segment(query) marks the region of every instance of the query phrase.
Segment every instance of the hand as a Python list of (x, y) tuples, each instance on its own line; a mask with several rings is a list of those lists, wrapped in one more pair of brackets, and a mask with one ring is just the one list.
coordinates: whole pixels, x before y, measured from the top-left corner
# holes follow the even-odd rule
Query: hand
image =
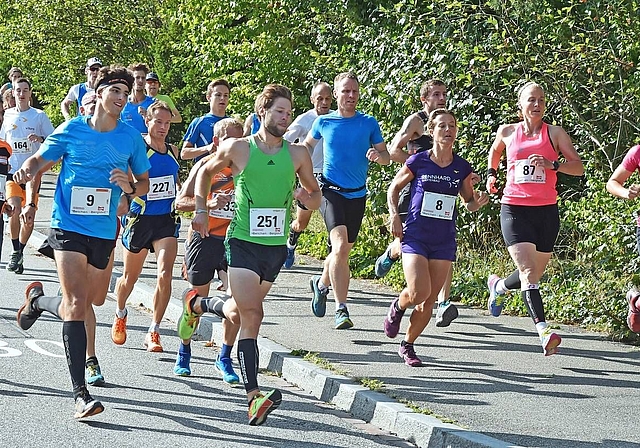
[(390, 226), (391, 232), (394, 237), (394, 238), (398, 238), (402, 239), (403, 237), (403, 228), (401, 220), (399, 215), (395, 214), (397, 215), (391, 215), (390, 218)]
[(528, 159), (529, 163), (537, 167), (542, 167), (546, 169), (552, 169), (553, 167), (553, 162), (547, 159), (543, 156), (539, 154), (533, 154), (528, 157)]
[(34, 133), (30, 133), (27, 138), (32, 142), (37, 142), (39, 143), (43, 141), (44, 139)]
[(474, 190), (473, 198), (473, 202), (478, 206), (474, 207), (474, 211), (485, 205), (489, 203), (489, 196), (487, 193)]
[(2, 207), (1, 213), (3, 213), (5, 214), (9, 217), (13, 216), (14, 212), (14, 208), (7, 202), (6, 201)]
[(224, 208), (232, 199), (232, 195), (228, 194), (215, 194), (212, 198), (207, 201), (207, 208), (215, 210)]
[(25, 184), (30, 181), (35, 177), (33, 176), (28, 168), (22, 168), (18, 170), (13, 174), (13, 180), (15, 183), (20, 185)]
[(473, 172), (471, 174), (471, 183), (473, 187), (481, 181), (481, 178), (477, 173)]
[(640, 185), (638, 184), (632, 184), (629, 188), (627, 192), (627, 198), (630, 199), (636, 199), (640, 193)]
[(191, 222), (191, 226), (193, 230), (198, 233), (204, 238), (209, 236), (208, 227), (208, 214), (201, 213), (195, 215)]
[(308, 191), (301, 187), (299, 187), (294, 191), (293, 195), (294, 199), (295, 199), (301, 203), (301, 204), (306, 205), (306, 202), (311, 198), (311, 194)]
[(28, 205), (23, 207), (20, 215), (20, 221), (22, 225), (28, 228), (33, 228), (35, 218), (36, 208)]
[(497, 180), (496, 176), (490, 175), (487, 177), (486, 186), (486, 191), (491, 194), (494, 194), (498, 192), (498, 190), (496, 186)]
[(367, 159), (370, 161), (375, 162), (379, 159), (380, 155), (378, 151), (377, 150), (373, 148), (369, 148), (369, 149), (366, 154)]
[(128, 174), (120, 169), (116, 168), (110, 172), (110, 176), (109, 180), (111, 183), (120, 187), (124, 193), (131, 193), (131, 187), (129, 179)]

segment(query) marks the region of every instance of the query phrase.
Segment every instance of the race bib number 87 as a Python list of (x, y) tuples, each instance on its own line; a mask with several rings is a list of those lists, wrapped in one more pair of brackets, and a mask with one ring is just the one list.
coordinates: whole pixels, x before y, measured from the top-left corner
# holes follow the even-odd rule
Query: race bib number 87
[(546, 172), (544, 168), (530, 164), (527, 159), (516, 160), (515, 167), (515, 184), (528, 183), (544, 183), (546, 180)]
[(250, 236), (284, 236), (286, 209), (282, 208), (275, 209), (261, 208), (252, 208), (250, 211)]

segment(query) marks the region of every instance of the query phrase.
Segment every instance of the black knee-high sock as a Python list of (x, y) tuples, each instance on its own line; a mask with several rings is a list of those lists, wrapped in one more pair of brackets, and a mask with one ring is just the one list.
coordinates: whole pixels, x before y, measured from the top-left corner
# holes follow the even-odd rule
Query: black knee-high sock
[(521, 289), (521, 284), (518, 270), (516, 270), (504, 279), (504, 284), (507, 289), (512, 290), (517, 290)]
[(63, 324), (63, 342), (72, 382), (74, 393), (85, 386), (85, 356), (87, 347), (85, 326), (83, 321), (65, 321)]
[[(227, 319), (223, 311), (223, 307), (226, 299), (219, 297), (210, 297), (208, 298), (201, 298), (201, 306), (203, 313), (209, 312), (223, 319)], [(230, 296), (224, 296), (228, 299)]]
[(42, 296), (34, 300), (33, 305), (36, 309), (43, 311), (47, 311), (57, 317), (61, 319), (60, 315), (59, 310), (62, 300), (62, 296)]
[(522, 297), (530, 316), (536, 324), (541, 322), (545, 322), (545, 319), (543, 303), (537, 285), (535, 289), (529, 289), (522, 291)]
[(14, 239), (11, 239), (12, 244), (14, 252), (15, 251), (19, 251), (20, 249), (20, 243), (18, 238)]
[(238, 341), (237, 355), (246, 392), (248, 393), (258, 389), (257, 377), (258, 371), (259, 354), (258, 350), (257, 341), (254, 339), (243, 339)]

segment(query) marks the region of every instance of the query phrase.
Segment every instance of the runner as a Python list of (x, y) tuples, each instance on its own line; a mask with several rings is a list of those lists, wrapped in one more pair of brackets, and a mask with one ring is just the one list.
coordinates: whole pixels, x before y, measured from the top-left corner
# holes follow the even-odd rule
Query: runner
[(389, 164), (390, 158), (377, 121), (372, 117), (356, 110), (359, 94), (359, 83), (354, 73), (342, 73), (336, 76), (334, 83), (334, 93), (339, 108), (336, 112), (318, 117), (304, 143), (311, 152), (321, 137), (324, 139), (324, 163), (321, 181), (323, 192), (321, 211), (329, 234), (329, 242), (331, 250), (324, 262), (322, 274), (311, 278), (310, 284), (313, 295), (311, 306), (315, 316), (324, 317), (326, 310), (326, 303), (329, 286), (333, 286), (336, 306), (335, 321), (335, 329), (347, 329), (354, 326), (346, 306), (350, 278), (349, 255), (358, 234), (364, 214), (366, 199), (366, 179), (370, 161), (385, 165)]
[[(457, 122), (453, 113), (445, 109), (436, 109), (430, 113), (427, 128), (432, 141), (432, 149), (410, 156), (396, 175), (388, 191), (388, 202), (393, 236), (401, 240), (402, 248), (403, 269), (407, 284), (397, 299), (392, 302), (384, 322), (384, 331), (388, 337), (395, 338), (399, 331), (402, 317), (409, 306), (416, 307), (411, 314), (409, 327), (397, 353), (408, 366), (414, 367), (423, 364), (414, 351), (414, 343), (429, 323), (435, 301), (448, 276), (456, 256), (457, 245), (456, 240), (456, 197), (460, 195), (469, 211), (475, 211), (489, 202), (488, 194), (473, 191), (471, 165), (452, 151), (457, 134)], [(399, 201), (400, 193), (406, 185), (411, 185), (410, 200), (405, 221), (400, 218)]]
[(61, 111), (66, 120), (70, 120), (72, 117), (70, 106), (75, 103), (77, 105), (78, 115), (81, 115), (80, 108), (82, 104), (82, 100), (85, 94), (94, 92), (96, 80), (97, 80), (98, 72), (103, 65), (100, 59), (94, 57), (89, 59), (88, 58), (85, 68), (85, 73), (87, 78), (86, 82), (74, 85), (70, 88), (66, 96), (61, 103)]
[[(145, 151), (142, 136), (118, 120), (133, 82), (131, 74), (123, 67), (103, 67), (98, 76), (96, 92), (98, 98), (95, 113), (90, 117), (78, 117), (62, 124), (47, 140), (45, 145), (34, 155), (30, 157), (13, 176), (18, 183), (31, 181), (51, 162), (62, 159), (61, 168), (55, 192), (48, 243), (54, 250), (58, 275), (62, 289), (63, 341), (71, 378), (76, 408), (75, 418), (83, 418), (102, 412), (104, 406), (89, 394), (85, 382), (84, 373), (87, 338), (85, 327), (85, 317), (95, 285), (92, 281), (106, 269), (113, 249), (117, 224), (116, 210), (121, 192), (133, 196), (147, 193), (149, 186), (147, 171), (150, 167)], [(60, 299), (45, 296), (41, 282), (32, 282), (25, 291), (25, 302), (17, 313), (18, 324), (23, 329), (28, 330), (46, 308), (41, 303)], [(130, 168), (138, 182), (130, 182), (127, 173)]]
[[(11, 207), (15, 211), (9, 219), (9, 231), (13, 247), (13, 251), (6, 269), (17, 274), (22, 274), (24, 270), (23, 261), (23, 250), (32, 234), (38, 200), (37, 189), (33, 189), (30, 196), (26, 196), (26, 185), (14, 181), (12, 176), (32, 154), (36, 152), (45, 138), (53, 132), (53, 127), (46, 113), (41, 110), (30, 107), (31, 91), (31, 82), (24, 78), (19, 78), (12, 89), (17, 106), (7, 110), (0, 131), (0, 139), (7, 141), (12, 146), (12, 154), (9, 160), (10, 170), (6, 185), (6, 197)], [(33, 208), (33, 213), (27, 214), (28, 220), (21, 222), (19, 211), (24, 207)]]
[[(625, 183), (636, 170), (640, 170), (640, 145), (635, 145), (628, 151), (623, 160), (610, 177), (606, 185), (606, 190), (613, 195), (622, 199), (635, 200), (640, 193), (640, 185), (635, 183), (631, 184), (628, 188), (623, 186)], [(629, 309), (627, 319), (627, 323), (630, 330), (636, 333), (640, 333), (640, 292), (635, 286), (627, 292), (626, 297)], [(640, 255), (640, 214), (636, 214), (636, 250)]]
[(255, 112), (253, 112), (245, 119), (243, 136), (248, 136), (257, 133), (260, 127), (260, 119), (259, 115)]
[(121, 114), (121, 120), (138, 130), (140, 133), (145, 134), (148, 132), (146, 122), (146, 110), (154, 103), (155, 99), (145, 94), (146, 76), (149, 72), (148, 68), (145, 64), (139, 63), (137, 64), (132, 64), (127, 68), (133, 72), (134, 80), (134, 85), (127, 102)]
[[(9, 82), (5, 83), (0, 88), (0, 95), (6, 91), (12, 89), (14, 83), (19, 79), (23, 78), (24, 75), (21, 69), (17, 67), (11, 67), (8, 73)], [(11, 106), (14, 107), (16, 106)]]
[(231, 89), (228, 81), (221, 79), (217, 79), (208, 84), (206, 97), (210, 108), (209, 113), (195, 119), (190, 124), (183, 139), (184, 141), (180, 155), (183, 160), (193, 159), (197, 161), (212, 151), (213, 129), (215, 123), (227, 117), (226, 112), (229, 102)]
[(161, 85), (158, 75), (154, 72), (151, 72), (146, 75), (145, 90), (146, 94), (151, 97), (155, 99), (160, 101), (164, 101), (170, 107), (172, 114), (172, 118), (171, 123), (182, 123), (182, 118), (180, 113), (176, 107), (174, 102), (168, 95), (160, 94), (159, 93)]
[(123, 221), (122, 243), (124, 247), (123, 256), (123, 275), (116, 281), (115, 290), (117, 299), (116, 310), (111, 331), (112, 341), (118, 345), (123, 345), (127, 339), (126, 328), (127, 314), (126, 303), (141, 273), (149, 250), (156, 254), (157, 270), (157, 281), (153, 296), (153, 317), (143, 344), (148, 352), (164, 352), (160, 340), (160, 326), (170, 298), (172, 289), (172, 271), (178, 249), (177, 240), (180, 225), (175, 216), (174, 207), (179, 170), (178, 151), (176, 146), (164, 142), (169, 131), (172, 114), (168, 105), (161, 101), (155, 101), (146, 111), (145, 124), (148, 128), (149, 132), (143, 136), (146, 144), (147, 156), (151, 165), (149, 172), (149, 193), (134, 199), (130, 205), (129, 211)]
[[(222, 315), (232, 320), (237, 307), (241, 324), (237, 354), (249, 405), (248, 416), (250, 425), (262, 425), (270, 413), (279, 406), (282, 396), (278, 389), (262, 393), (257, 383), (258, 359), (257, 339), (263, 316), (263, 302), (278, 274), (286, 257), (286, 243), (292, 199), (298, 200), (309, 209), (317, 209), (320, 204), (321, 194), (313, 173), (309, 151), (303, 146), (291, 145), (282, 138), (291, 122), (291, 93), (286, 87), (270, 83), (260, 95), (258, 111), (262, 119), (261, 127), (257, 134), (240, 139), (231, 139), (221, 145), (214, 157), (201, 168), (196, 180), (196, 215), (192, 223), (193, 230), (205, 236), (209, 233), (208, 213), (206, 199), (210, 190), (212, 176), (228, 166), (232, 170), (235, 186), (236, 212), (227, 232), (226, 246), (230, 285), (233, 297), (224, 303)], [(192, 288), (183, 295), (184, 311), (178, 325), (178, 333), (182, 339), (188, 339), (194, 331), (199, 315), (193, 308), (206, 302)], [(294, 190), (297, 173), (302, 187)]]
[[(556, 180), (558, 171), (573, 176), (581, 176), (584, 172), (583, 165), (568, 135), (561, 127), (546, 124), (543, 120), (546, 104), (545, 94), (539, 83), (527, 82), (518, 92), (518, 111), (522, 121), (499, 126), (495, 140), (489, 150), (486, 188), (489, 193), (496, 193), (497, 171), (503, 150), (507, 151), (507, 171), (500, 215), (502, 233), (510, 255), (518, 269), (503, 279), (491, 274), (488, 279), (489, 296), (488, 307), (490, 314), (497, 317), (501, 314), (505, 299), (504, 294), (509, 290), (519, 288), (528, 311), (536, 326), (545, 356), (556, 354), (562, 339), (546, 323), (543, 304), (539, 289), (539, 282), (550, 259), (560, 226), (557, 202)], [(565, 163), (558, 162), (559, 153), (565, 157)]]
[[(190, 228), (188, 233), (185, 252), (183, 270), (190, 287), (196, 290), (199, 296), (205, 297), (209, 296), (210, 284), (217, 269), (222, 285), (218, 289), (229, 293), (225, 253), (224, 240), (228, 226), (234, 214), (235, 206), (232, 172), (230, 168), (225, 168), (212, 176), (210, 192), (207, 197), (208, 221), (208, 238), (203, 238)], [(215, 366), (227, 384), (239, 384), (239, 378), (232, 367), (231, 352), (240, 327), (229, 319), (222, 319), (223, 334), (221, 351), (216, 359)], [(194, 190), (196, 177), (202, 166), (215, 156), (212, 154), (195, 163), (176, 200), (176, 208), (181, 211), (195, 211), (195, 203)], [(227, 118), (215, 123), (213, 142), (215, 147), (228, 138), (241, 138), (243, 134), (242, 123), (235, 119)], [(190, 360), (191, 356), (190, 338), (182, 341), (178, 352), (174, 371), (176, 375), (187, 376), (191, 374)], [(196, 303), (193, 308), (197, 313), (203, 313), (202, 308)], [(206, 309), (213, 308), (213, 304), (206, 304)]]
[[(13, 210), (9, 203), (6, 200), (6, 182), (9, 171), (9, 161), (12, 151), (11, 145), (4, 140), (0, 140), (0, 213), (6, 214), (9, 218), (13, 214)], [(4, 234), (4, 217), (1, 218), (0, 225), (0, 261)]]
[[(332, 111), (330, 110), (332, 99), (331, 86), (325, 82), (317, 82), (312, 89), (310, 99), (314, 107), (306, 112), (298, 116), (292, 123), (284, 137), (288, 141), (292, 143), (304, 142), (311, 129), (314, 120), (320, 115), (324, 115)], [(295, 261), (295, 252), (298, 240), (302, 232), (307, 228), (312, 214), (312, 210), (306, 210), (298, 206), (296, 214), (296, 218), (291, 224), (287, 244), (287, 257), (284, 263), (283, 267), (287, 269), (291, 268)], [(312, 159), (314, 176), (318, 177), (322, 173), (323, 165), (323, 140), (320, 139), (313, 150), (311, 155)]]
[(3, 110), (6, 112), (8, 109), (16, 107), (16, 105), (15, 98), (13, 93), (13, 89), (10, 88), (5, 91), (2, 95), (2, 102)]

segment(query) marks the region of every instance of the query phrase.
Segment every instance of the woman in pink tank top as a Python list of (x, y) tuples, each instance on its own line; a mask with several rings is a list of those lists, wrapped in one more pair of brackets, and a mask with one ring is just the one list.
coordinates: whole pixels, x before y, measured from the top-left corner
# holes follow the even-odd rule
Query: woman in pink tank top
[[(507, 277), (502, 279), (493, 273), (488, 279), (489, 296), (488, 305), (489, 312), (497, 318), (500, 314), (505, 301), (505, 293), (512, 289), (520, 289), (523, 300), (538, 332), (545, 356), (555, 354), (562, 339), (546, 323), (543, 304), (539, 289), (539, 282), (550, 259), (560, 226), (556, 190), (557, 172), (577, 176), (583, 175), (584, 167), (567, 133), (560, 127), (547, 124), (542, 120), (545, 112), (546, 100), (544, 91), (539, 84), (528, 82), (518, 92), (518, 112), (522, 121), (499, 126), (495, 139), (489, 151), (487, 181), (486, 185), (488, 193), (497, 193), (497, 170), (504, 150), (506, 149), (507, 163), (506, 179), (500, 215), (502, 233), (510, 255), (517, 269)], [(562, 163), (557, 159), (560, 154), (565, 159)]]

